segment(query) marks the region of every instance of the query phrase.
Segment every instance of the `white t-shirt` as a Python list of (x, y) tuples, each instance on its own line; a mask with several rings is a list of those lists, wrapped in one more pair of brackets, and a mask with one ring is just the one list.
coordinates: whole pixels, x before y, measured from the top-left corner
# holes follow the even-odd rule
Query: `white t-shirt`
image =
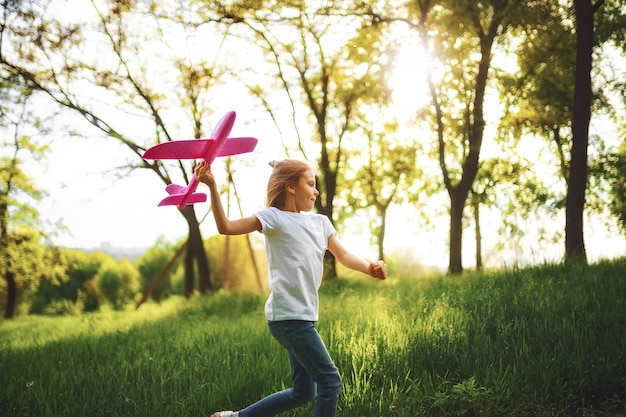
[(265, 306), (265, 316), (270, 321), (296, 320), (317, 321), (319, 308), (318, 291), (322, 281), (324, 255), (328, 245), (328, 238), (337, 233), (327, 217), (319, 214), (286, 212), (272, 207), (255, 214), (262, 226), (262, 232), (265, 236), (270, 294)]

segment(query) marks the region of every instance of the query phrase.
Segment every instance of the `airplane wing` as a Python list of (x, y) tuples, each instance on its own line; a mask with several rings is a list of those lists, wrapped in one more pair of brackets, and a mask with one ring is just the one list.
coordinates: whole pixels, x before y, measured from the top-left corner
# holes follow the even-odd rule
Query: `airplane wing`
[[(161, 143), (150, 148), (144, 153), (143, 158), (152, 160), (173, 159), (177, 160), (186, 159), (203, 159), (211, 164), (216, 157), (235, 155), (253, 151), (258, 141), (256, 138), (246, 137), (229, 138), (228, 136), (234, 123), (236, 115), (234, 110), (225, 114), (216, 127), (209, 139), (200, 139), (173, 141)], [(173, 184), (167, 185), (166, 190), (170, 195), (162, 200), (158, 205), (176, 205), (182, 210), (187, 205), (207, 201), (207, 195), (202, 193), (194, 193), (199, 182), (194, 174), (186, 187)]]
[(253, 151), (258, 141), (256, 138), (250, 137), (236, 137), (232, 138), (227, 138), (224, 145), (217, 156), (219, 157), (235, 155), (239, 154), (246, 153)]
[[(157, 160), (171, 159), (175, 160), (186, 159), (205, 159), (214, 152), (217, 142), (213, 139), (194, 139), (192, 140), (182, 140), (166, 142), (156, 145), (150, 148), (144, 153), (143, 158)], [(235, 155), (253, 151), (258, 141), (256, 138), (248, 137), (235, 137), (231, 138), (227, 138), (217, 157)]]
[(166, 159), (201, 159), (215, 147), (216, 141), (212, 139), (195, 139), (191, 140), (180, 140), (161, 143), (150, 148), (144, 153), (143, 158), (159, 160)]

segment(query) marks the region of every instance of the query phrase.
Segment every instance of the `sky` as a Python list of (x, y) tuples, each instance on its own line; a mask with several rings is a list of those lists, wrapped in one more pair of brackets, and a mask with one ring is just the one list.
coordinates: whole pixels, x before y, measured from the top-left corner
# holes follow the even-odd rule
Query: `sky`
[[(37, 206), (43, 219), (50, 222), (61, 221), (70, 230), (54, 237), (54, 244), (65, 247), (91, 249), (109, 246), (120, 248), (148, 248), (161, 238), (173, 242), (183, 239), (188, 235), (186, 222), (175, 207), (157, 207), (158, 202), (166, 195), (163, 183), (152, 173), (146, 170), (137, 170), (119, 179), (115, 169), (129, 159), (130, 151), (113, 141), (103, 139), (95, 129), (93, 135), (80, 138), (59, 132), (48, 141), (53, 145), (44, 165), (32, 166), (31, 172), (38, 186), (46, 191), (46, 195)], [(239, 171), (234, 174), (245, 215), (249, 215), (264, 207), (265, 188), (270, 172), (267, 162), (285, 157), (278, 133), (266, 114), (261, 113), (248, 102), (226, 90), (217, 99), (216, 110), (206, 123), (212, 128), (227, 111), (235, 110), (238, 116), (230, 136), (255, 136), (259, 142), (253, 154), (236, 156)], [(418, 208), (413, 206), (393, 207), (388, 217), (387, 249), (425, 264), (446, 268), (448, 254), (447, 247), (448, 219), (445, 214), (436, 219), (427, 231), (420, 223)], [(416, 74), (423, 70), (424, 57), (408, 45), (397, 64), (395, 98), (400, 107), (425, 95), (414, 82)], [(623, 237), (599, 224), (588, 224), (586, 234), (590, 258), (611, 257), (626, 253), (626, 244)], [(361, 213), (346, 221), (346, 226), (340, 233), (341, 240), (364, 257), (375, 258), (377, 251), (370, 243), (367, 218)], [(488, 215), (483, 226), (485, 255), (489, 256), (497, 240), (497, 225), (490, 224)], [(553, 250), (539, 249), (532, 255), (525, 254), (526, 261), (558, 260), (562, 248), (559, 243)], [(57, 0), (61, 11), (66, 12), (73, 11), (82, 16), (91, 10), (82, 8), (89, 2), (69, 0)], [(472, 238), (469, 227), (465, 233), (464, 265), (471, 264), (474, 255)], [(205, 238), (216, 232), (211, 214), (200, 226)], [(218, 180), (224, 182), (226, 173), (219, 159), (213, 166)], [(195, 205), (198, 218), (203, 218), (208, 212), (208, 203)], [(82, 131), (89, 131), (85, 121), (70, 117), (64, 123), (81, 125)], [(448, 202), (444, 199), (434, 197), (432, 203), (444, 207)], [(515, 262), (517, 254), (506, 254), (508, 262)], [(240, 216), (236, 207), (232, 209), (231, 217)], [(200, 185), (197, 191), (206, 192), (206, 186)]]

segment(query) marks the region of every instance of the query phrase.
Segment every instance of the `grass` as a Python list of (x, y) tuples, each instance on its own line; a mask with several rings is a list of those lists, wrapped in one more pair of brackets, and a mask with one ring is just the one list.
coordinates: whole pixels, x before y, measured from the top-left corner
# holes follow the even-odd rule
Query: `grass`
[[(425, 281), (391, 278), (385, 282), (348, 278), (325, 284), (321, 292), (321, 320), (318, 327), (343, 377), (344, 383), (339, 405), (339, 416), (595, 416), (611, 410), (623, 410), (626, 402), (626, 310), (623, 305), (626, 292), (626, 259), (582, 267), (549, 265), (506, 272), (435, 278)], [(25, 317), (0, 324), (0, 415), (8, 417), (27, 416), (207, 416), (219, 409), (238, 409), (289, 384), (289, 369), (285, 354), (270, 336), (263, 317), (264, 296), (221, 293), (189, 301), (175, 298), (161, 305), (147, 304), (136, 312), (109, 312), (79, 317)], [(313, 415), (311, 405), (284, 415), (297, 417)]]

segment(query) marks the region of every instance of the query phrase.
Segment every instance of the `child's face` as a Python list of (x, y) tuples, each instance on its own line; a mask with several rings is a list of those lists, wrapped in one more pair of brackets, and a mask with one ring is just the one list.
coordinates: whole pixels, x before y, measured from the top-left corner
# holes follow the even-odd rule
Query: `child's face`
[(316, 198), (319, 193), (316, 187), (316, 181), (314, 173), (310, 170), (306, 170), (301, 176), (298, 182), (295, 186), (295, 192), (294, 194), (297, 212), (308, 212), (313, 209)]

